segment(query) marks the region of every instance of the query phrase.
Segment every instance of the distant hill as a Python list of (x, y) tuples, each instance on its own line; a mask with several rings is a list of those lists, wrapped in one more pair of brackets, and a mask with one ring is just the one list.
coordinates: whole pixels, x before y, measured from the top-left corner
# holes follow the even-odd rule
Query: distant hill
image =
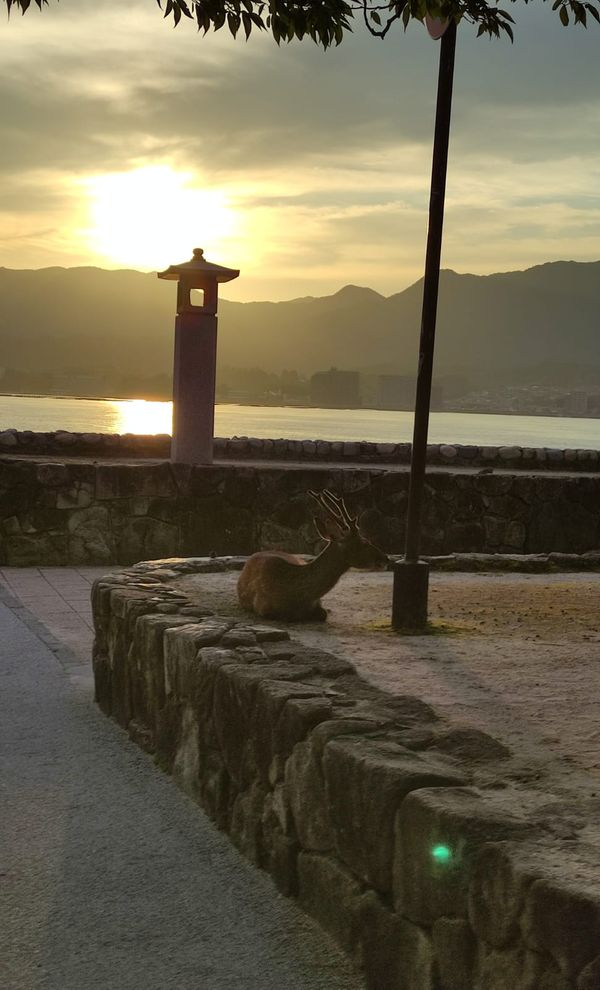
[[(171, 372), (175, 288), (152, 274), (91, 268), (13, 270), (0, 268), (0, 366), (33, 370), (58, 371), (73, 367), (133, 368), (140, 376)], [(436, 356), (437, 375), (517, 376), (524, 367), (561, 366), (600, 368), (600, 261), (588, 263), (564, 262), (549, 263), (526, 270), (480, 276), (443, 271), (441, 275)], [(283, 302), (220, 303), (219, 360), (223, 366), (259, 367), (272, 372), (291, 367), (305, 374), (333, 366), (343, 369), (375, 368), (414, 374), (418, 344), (422, 288), (422, 280), (387, 299), (371, 289), (349, 285), (328, 297), (309, 297)]]

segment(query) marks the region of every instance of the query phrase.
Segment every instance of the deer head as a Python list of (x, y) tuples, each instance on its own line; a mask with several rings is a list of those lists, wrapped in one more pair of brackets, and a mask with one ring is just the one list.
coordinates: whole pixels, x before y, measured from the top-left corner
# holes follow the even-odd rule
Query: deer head
[(388, 558), (384, 553), (361, 534), (357, 517), (351, 515), (343, 500), (328, 489), (318, 492), (309, 489), (308, 493), (326, 514), (323, 520), (313, 517), (314, 526), (320, 538), (329, 544), (335, 544), (344, 554), (348, 567), (366, 568), (387, 566)]

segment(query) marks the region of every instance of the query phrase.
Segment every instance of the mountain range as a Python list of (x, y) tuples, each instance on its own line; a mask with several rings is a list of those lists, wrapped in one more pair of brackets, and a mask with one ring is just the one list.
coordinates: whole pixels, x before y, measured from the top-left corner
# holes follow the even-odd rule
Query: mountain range
[[(171, 373), (175, 287), (147, 273), (81, 267), (32, 270), (0, 269), (0, 367), (51, 371), (68, 369), (131, 368), (141, 375)], [(577, 368), (589, 378), (600, 370), (600, 263), (552, 262), (524, 270), (481, 276), (445, 270), (441, 272), (436, 345), (436, 375), (462, 374), (475, 379), (513, 378), (534, 367)], [(415, 374), (423, 281), (419, 282), (387, 298), (371, 289), (350, 285), (329, 296), (300, 298), (283, 302), (234, 302), (222, 299), (219, 305), (219, 361), (221, 365), (278, 372), (287, 368), (306, 374), (331, 367)]]

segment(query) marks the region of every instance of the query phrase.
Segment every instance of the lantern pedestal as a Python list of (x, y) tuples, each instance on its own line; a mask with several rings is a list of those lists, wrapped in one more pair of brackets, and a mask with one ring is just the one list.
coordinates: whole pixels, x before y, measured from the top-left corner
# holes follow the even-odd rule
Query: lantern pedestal
[(175, 462), (206, 464), (213, 463), (214, 416), (217, 342), (217, 316), (210, 314), (188, 312), (179, 314), (175, 321), (174, 365), (173, 388), (173, 437), (171, 447), (171, 460)]

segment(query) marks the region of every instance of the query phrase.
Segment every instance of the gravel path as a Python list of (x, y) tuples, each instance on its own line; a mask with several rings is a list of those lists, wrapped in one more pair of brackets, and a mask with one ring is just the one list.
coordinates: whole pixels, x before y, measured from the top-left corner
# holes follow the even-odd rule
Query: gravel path
[(275, 890), (268, 877), (248, 864), (195, 806), (118, 729), (95, 709), (87, 691), (75, 689), (52, 654), (11, 609), (0, 603), (0, 804), (3, 810), (0, 837), (0, 984), (4, 990), (249, 990), (359, 990), (363, 986), (329, 938)]

